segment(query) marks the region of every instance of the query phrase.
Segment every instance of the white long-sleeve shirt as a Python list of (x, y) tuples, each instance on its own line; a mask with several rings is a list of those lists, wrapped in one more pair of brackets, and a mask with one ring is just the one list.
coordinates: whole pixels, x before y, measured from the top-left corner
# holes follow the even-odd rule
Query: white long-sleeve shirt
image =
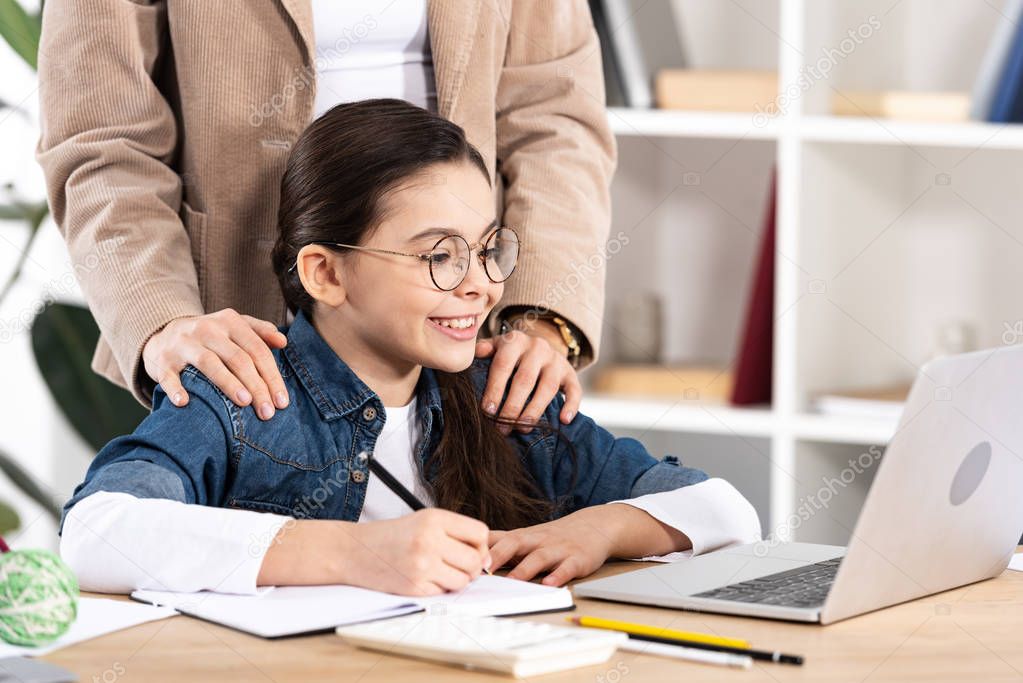
[[(139, 588), (188, 592), (203, 590), (245, 594), (256, 593), (256, 581), (266, 553), (278, 532), (295, 518), (278, 514), (203, 506), (162, 499), (139, 498), (125, 493), (101, 491), (85, 497), (66, 514), (59, 552), (75, 572), (82, 590), (111, 593), (126, 593)], [(682, 488), (618, 501), (642, 509), (657, 520), (684, 533), (691, 541), (694, 556), (736, 543), (757, 542), (761, 537), (760, 521), (752, 505), (726, 480), (714, 478)], [(432, 503), (415, 465), (413, 446), (418, 440), (414, 402), (400, 408), (386, 408), (386, 421), (372, 456), (427, 504)], [(359, 522), (396, 518), (411, 512), (408, 507), (376, 478), (370, 476)]]

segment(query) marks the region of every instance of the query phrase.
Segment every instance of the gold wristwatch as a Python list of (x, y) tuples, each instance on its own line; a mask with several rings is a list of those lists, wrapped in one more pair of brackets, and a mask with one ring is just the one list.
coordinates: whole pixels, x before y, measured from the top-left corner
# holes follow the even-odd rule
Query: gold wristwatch
[[(558, 330), (567, 348), (567, 358), (573, 368), (578, 368), (581, 355), (581, 346), (571, 326), (566, 320), (555, 314), (551, 313), (537, 314), (534, 319), (547, 321), (553, 324)], [(518, 317), (527, 317), (522, 313), (516, 313), (502, 320), (502, 332), (506, 331), (508, 327), (511, 327), (511, 321)]]

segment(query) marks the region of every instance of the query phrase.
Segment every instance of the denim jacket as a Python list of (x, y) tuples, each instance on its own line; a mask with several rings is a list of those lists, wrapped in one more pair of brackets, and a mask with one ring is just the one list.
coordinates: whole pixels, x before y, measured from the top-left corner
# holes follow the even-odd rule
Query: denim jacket
[[(291, 402), (266, 422), (257, 417), (252, 407), (238, 407), (197, 369), (187, 365), (180, 378), (191, 399), (185, 407), (174, 406), (159, 386), (154, 393), (153, 410), (131, 434), (114, 438), (100, 451), (64, 509), (64, 519), (74, 503), (97, 491), (125, 492), (140, 498), (162, 498), (197, 504), (277, 513), (296, 517), (356, 521), (360, 517), (369, 478), (367, 462), (386, 418), (381, 401), (334, 352), (304, 314), (299, 313), (290, 325), (279, 328), (289, 339), (285, 348), (273, 351)], [(683, 487), (707, 479), (705, 472), (682, 466), (675, 456), (656, 460), (637, 440), (617, 438), (580, 413), (560, 431), (574, 446), (577, 458), (575, 478), (565, 448), (555, 436), (538, 429), (528, 434), (516, 432), (508, 435), (540, 490), (559, 505), (558, 517), (587, 506)], [(415, 390), (422, 436), (414, 451), (422, 473), (425, 461), (440, 440), (443, 427), (443, 404), (434, 372), (424, 367)], [(479, 400), (482, 396), (490, 361), (476, 359), (471, 370)], [(564, 397), (558, 395), (542, 417), (556, 427)]]

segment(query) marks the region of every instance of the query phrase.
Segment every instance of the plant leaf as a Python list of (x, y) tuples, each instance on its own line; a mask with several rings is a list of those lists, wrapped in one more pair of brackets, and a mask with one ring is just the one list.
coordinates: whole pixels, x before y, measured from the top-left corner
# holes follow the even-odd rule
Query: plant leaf
[(0, 0), (0, 34), (11, 47), (33, 70), (37, 70), (37, 61), (41, 31), (41, 16), (27, 13), (17, 0)]
[(16, 511), (8, 504), (0, 502), (0, 535), (8, 534), (18, 529), (21, 525), (20, 518)]
[(89, 311), (81, 306), (63, 303), (50, 303), (36, 316), (31, 331), (32, 345), (37, 365), (54, 398), (74, 428), (96, 453), (114, 437), (131, 433), (148, 413), (130, 393), (96, 374), (91, 368), (91, 354), (99, 339), (99, 330)]
[[(37, 482), (35, 478), (24, 469), (10, 456), (0, 450), (0, 471), (10, 479), (18, 488), (39, 505), (56, 520), (60, 519), (62, 507), (57, 496), (47, 491)], [(0, 534), (5, 532), (0, 528)]]

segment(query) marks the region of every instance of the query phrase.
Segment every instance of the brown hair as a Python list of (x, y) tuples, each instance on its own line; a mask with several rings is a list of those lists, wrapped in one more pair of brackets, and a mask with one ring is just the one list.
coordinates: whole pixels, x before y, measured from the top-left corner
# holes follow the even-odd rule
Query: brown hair
[[(477, 167), (491, 185), (485, 161), (458, 125), (400, 99), (372, 99), (337, 105), (315, 120), (300, 136), (291, 153), (282, 182), (279, 218), (280, 234), (273, 250), (273, 266), (290, 311), (301, 310), (312, 320), (315, 300), (303, 289), (297, 270), (289, 270), (301, 248), (318, 240), (359, 245), (382, 220), (382, 196), (402, 182), (426, 170), (431, 164), (463, 161)], [(496, 529), (511, 529), (546, 521), (555, 514), (556, 504), (543, 496), (511, 442), (496, 429), (496, 422), (517, 425), (515, 421), (496, 419), (483, 412), (469, 370), (456, 373), (434, 371), (441, 390), (444, 424), (441, 440), (426, 461), (426, 471), (434, 473), (432, 485), (437, 506), (477, 518)], [(538, 429), (561, 434), (544, 423)], [(571, 455), (575, 469), (575, 452), (570, 448)]]

